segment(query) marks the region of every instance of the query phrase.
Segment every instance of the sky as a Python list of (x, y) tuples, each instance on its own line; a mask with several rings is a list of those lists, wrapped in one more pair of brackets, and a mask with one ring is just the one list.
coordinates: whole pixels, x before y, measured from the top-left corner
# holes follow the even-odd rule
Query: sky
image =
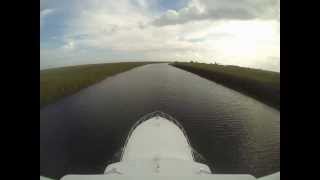
[(280, 72), (280, 0), (66, 0), (40, 0), (40, 69), (73, 65), (130, 61), (195, 61), (207, 63), (213, 63), (228, 64), (263, 69)]

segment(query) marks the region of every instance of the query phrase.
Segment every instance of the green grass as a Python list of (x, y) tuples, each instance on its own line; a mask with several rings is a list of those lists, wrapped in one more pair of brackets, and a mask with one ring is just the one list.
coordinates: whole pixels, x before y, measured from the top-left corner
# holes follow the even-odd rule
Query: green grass
[(91, 85), (108, 77), (131, 69), (140, 66), (151, 63), (153, 62), (129, 62), (127, 63), (115, 63), (101, 64), (83, 65), (68, 67), (49, 69), (40, 71), (40, 108), (46, 105), (54, 102), (63, 97), (73, 94), (82, 89)]
[(243, 93), (256, 99), (262, 102), (275, 108), (280, 110), (280, 73), (275, 72), (236, 66), (212, 64), (198, 63), (189, 63), (175, 62), (170, 64), (176, 67), (196, 74), (207, 79), (214, 81), (225, 86), (233, 89)]

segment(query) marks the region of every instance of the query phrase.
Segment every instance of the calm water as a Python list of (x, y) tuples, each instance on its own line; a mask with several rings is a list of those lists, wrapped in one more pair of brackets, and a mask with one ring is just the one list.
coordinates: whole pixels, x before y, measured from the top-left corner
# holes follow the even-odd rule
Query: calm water
[(206, 158), (213, 165), (215, 173), (247, 173), (258, 177), (272, 173), (280, 170), (280, 112), (244, 95), (193, 74), (165, 64), (153, 64), (137, 68), (112, 77), (83, 90), (76, 94), (59, 101), (40, 110), (40, 175), (57, 178), (69, 173), (85, 174), (102, 173), (114, 154), (120, 150), (131, 127), (142, 115), (156, 110), (160, 110), (173, 116), (183, 125), (190, 139), (192, 146)]

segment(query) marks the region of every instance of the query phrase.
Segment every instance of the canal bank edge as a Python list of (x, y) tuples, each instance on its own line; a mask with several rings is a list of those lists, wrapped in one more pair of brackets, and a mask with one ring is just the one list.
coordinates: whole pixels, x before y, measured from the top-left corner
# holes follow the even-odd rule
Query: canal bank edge
[(220, 84), (249, 96), (263, 103), (279, 110), (280, 110), (280, 73), (268, 71), (242, 67), (236, 66), (228, 66), (215, 64), (195, 63), (189, 63), (175, 62), (168, 65), (193, 73), (202, 77)]
[(53, 103), (62, 98), (73, 94), (79, 91), (84, 88), (96, 83), (109, 77), (132, 69), (137, 67), (156, 62), (123, 62), (121, 63), (92, 64), (65, 67), (57, 68), (42, 70), (40, 72), (40, 108), (41, 108), (49, 104)]

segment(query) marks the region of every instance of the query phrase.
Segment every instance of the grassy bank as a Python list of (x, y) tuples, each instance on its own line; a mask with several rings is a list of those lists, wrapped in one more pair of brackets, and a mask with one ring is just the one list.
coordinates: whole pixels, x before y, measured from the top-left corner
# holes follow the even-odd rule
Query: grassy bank
[(151, 62), (129, 62), (127, 63), (113, 63), (103, 64), (83, 65), (68, 67), (49, 69), (40, 71), (40, 108), (61, 98), (65, 96), (70, 95), (86, 87), (104, 79), (110, 76), (129, 70), (138, 66), (142, 66)]
[(171, 64), (171, 65), (176, 67), (196, 74), (207, 79), (214, 81), (225, 86), (241, 92), (258, 100), (275, 108), (280, 110), (280, 73), (249, 68), (245, 68), (236, 66), (227, 66), (215, 64), (193, 63), (184, 63), (176, 62)]

